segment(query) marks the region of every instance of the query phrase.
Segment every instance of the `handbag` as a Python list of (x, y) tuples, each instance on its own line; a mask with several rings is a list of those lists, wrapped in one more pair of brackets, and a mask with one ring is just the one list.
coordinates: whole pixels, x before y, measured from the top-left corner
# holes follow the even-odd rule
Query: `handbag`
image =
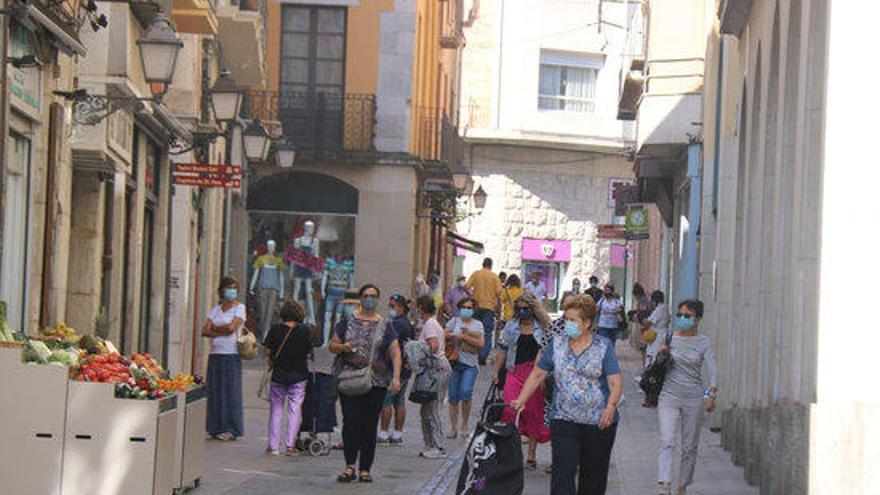
[(366, 366), (358, 369), (344, 368), (337, 374), (337, 389), (339, 393), (352, 397), (362, 396), (366, 394), (372, 389), (373, 383), (373, 363), (378, 343), (381, 339), (384, 327), (384, 321), (380, 321), (373, 336), (373, 341), (370, 348), (368, 362)]
[(436, 358), (432, 355), (430, 358), (430, 364), (422, 369), (415, 377), (413, 383), (408, 399), (412, 402), (420, 404), (424, 404), (438, 399), (439, 395), (439, 381), (438, 372), (436, 368)]
[(656, 406), (657, 402), (664, 383), (666, 374), (673, 364), (673, 359), (669, 348), (671, 344), (672, 332), (669, 332), (665, 340), (666, 349), (660, 350), (652, 363), (643, 370), (641, 379), (639, 383), (640, 388), (644, 391), (646, 398), (646, 403)]
[(238, 353), (241, 358), (247, 360), (255, 358), (258, 354), (258, 341), (256, 337), (253, 333), (242, 327), (238, 335), (237, 341)]
[(273, 354), (270, 358), (267, 369), (262, 374), (260, 380), (257, 394), (258, 398), (269, 401), (270, 397), (270, 388), (272, 372), (272, 366), (274, 361), (280, 352), (284, 347), (293, 329), (294, 328), (289, 328), (289, 329), (283, 340), (281, 345)]

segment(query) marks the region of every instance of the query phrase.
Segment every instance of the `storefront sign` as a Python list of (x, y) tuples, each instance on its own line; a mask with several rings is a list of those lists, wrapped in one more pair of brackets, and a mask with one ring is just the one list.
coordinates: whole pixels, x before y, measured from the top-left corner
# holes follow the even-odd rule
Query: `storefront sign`
[(632, 255), (628, 253), (629, 249), (625, 246), (621, 244), (612, 244), (610, 251), (610, 266), (622, 268), (627, 260), (628, 268), (632, 268), (633, 264)]
[(173, 185), (183, 186), (202, 187), (207, 188), (211, 187), (232, 188), (240, 188), (241, 184), (240, 178), (231, 178), (220, 176), (195, 176), (173, 175)]
[[(18, 110), (31, 119), (41, 120), (42, 71), (40, 67), (30, 67), (16, 68), (6, 63), (10, 85), (10, 102)], [(33, 49), (30, 44), (29, 31), (19, 23), (14, 21), (10, 23), (9, 35), (8, 55), (11, 59), (33, 54)]]
[(522, 246), (522, 260), (557, 262), (569, 262), (571, 259), (571, 246), (570, 241), (560, 240), (523, 239)]
[(225, 165), (203, 164), (191, 164), (175, 163), (173, 171), (176, 174), (205, 174), (228, 175), (241, 175), (241, 167), (237, 165)]
[(625, 239), (626, 235), (626, 226), (621, 224), (601, 224), (597, 226), (597, 239)]
[(619, 188), (625, 186), (635, 185), (635, 181), (631, 179), (609, 179), (608, 190), (608, 207), (615, 207), (616, 203), (616, 200)]
[(284, 259), (291, 264), (305, 268), (314, 273), (320, 274), (324, 269), (324, 261), (310, 253), (300, 249), (294, 248), (291, 244), (284, 254)]
[(648, 212), (647, 208), (642, 205), (631, 205), (626, 212), (626, 240), (639, 240), (648, 239), (650, 230)]

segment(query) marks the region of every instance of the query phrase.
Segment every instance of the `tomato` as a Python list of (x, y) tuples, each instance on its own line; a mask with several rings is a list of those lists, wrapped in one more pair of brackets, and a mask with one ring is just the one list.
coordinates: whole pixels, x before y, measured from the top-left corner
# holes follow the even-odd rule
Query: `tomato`
[(99, 381), (104, 382), (110, 381), (109, 380), (110, 376), (108, 372), (102, 370), (97, 373), (97, 374)]

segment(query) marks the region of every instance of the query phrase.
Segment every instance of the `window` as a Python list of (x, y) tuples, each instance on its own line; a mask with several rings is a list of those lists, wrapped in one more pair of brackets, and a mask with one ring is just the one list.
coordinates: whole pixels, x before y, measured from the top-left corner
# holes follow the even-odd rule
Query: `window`
[(346, 28), (346, 12), (345, 8), (328, 7), (285, 6), (283, 10), (280, 82), (282, 91), (304, 92), (343, 93), (344, 77)]
[(594, 112), (596, 108), (595, 96), (598, 73), (602, 63), (600, 58), (587, 55), (562, 52), (542, 51), (540, 70), (538, 108), (542, 110), (557, 110), (573, 112)]

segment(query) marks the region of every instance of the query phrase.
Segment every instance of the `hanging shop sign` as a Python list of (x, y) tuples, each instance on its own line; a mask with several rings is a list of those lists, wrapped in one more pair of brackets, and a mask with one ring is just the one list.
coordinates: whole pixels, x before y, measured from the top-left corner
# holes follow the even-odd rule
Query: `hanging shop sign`
[(284, 253), (284, 259), (290, 264), (304, 268), (314, 273), (321, 273), (324, 269), (324, 260), (305, 250), (295, 247), (291, 244)]
[(616, 199), (618, 194), (618, 190), (622, 187), (635, 185), (635, 181), (632, 179), (609, 179), (608, 186), (608, 207), (615, 207)]
[(234, 165), (204, 164), (174, 164), (173, 173), (173, 185), (200, 187), (208, 188), (212, 187), (227, 188), (241, 188), (241, 167)]
[[(6, 63), (10, 88), (10, 102), (16, 109), (26, 116), (34, 120), (40, 120), (42, 108), (42, 71), (40, 67), (29, 67), (15, 68), (12, 64)], [(9, 28), (8, 58), (17, 58), (34, 53), (30, 41), (30, 32), (20, 23), (12, 21)]]
[(648, 239), (650, 230), (648, 212), (647, 208), (643, 205), (630, 205), (626, 211), (625, 231), (627, 240), (639, 240)]
[(554, 262), (570, 262), (571, 258), (571, 241), (558, 240), (531, 239), (527, 238), (522, 241), (522, 260)]
[(621, 224), (601, 224), (597, 226), (597, 238), (606, 240), (621, 239), (621, 240), (626, 238), (626, 226)]

